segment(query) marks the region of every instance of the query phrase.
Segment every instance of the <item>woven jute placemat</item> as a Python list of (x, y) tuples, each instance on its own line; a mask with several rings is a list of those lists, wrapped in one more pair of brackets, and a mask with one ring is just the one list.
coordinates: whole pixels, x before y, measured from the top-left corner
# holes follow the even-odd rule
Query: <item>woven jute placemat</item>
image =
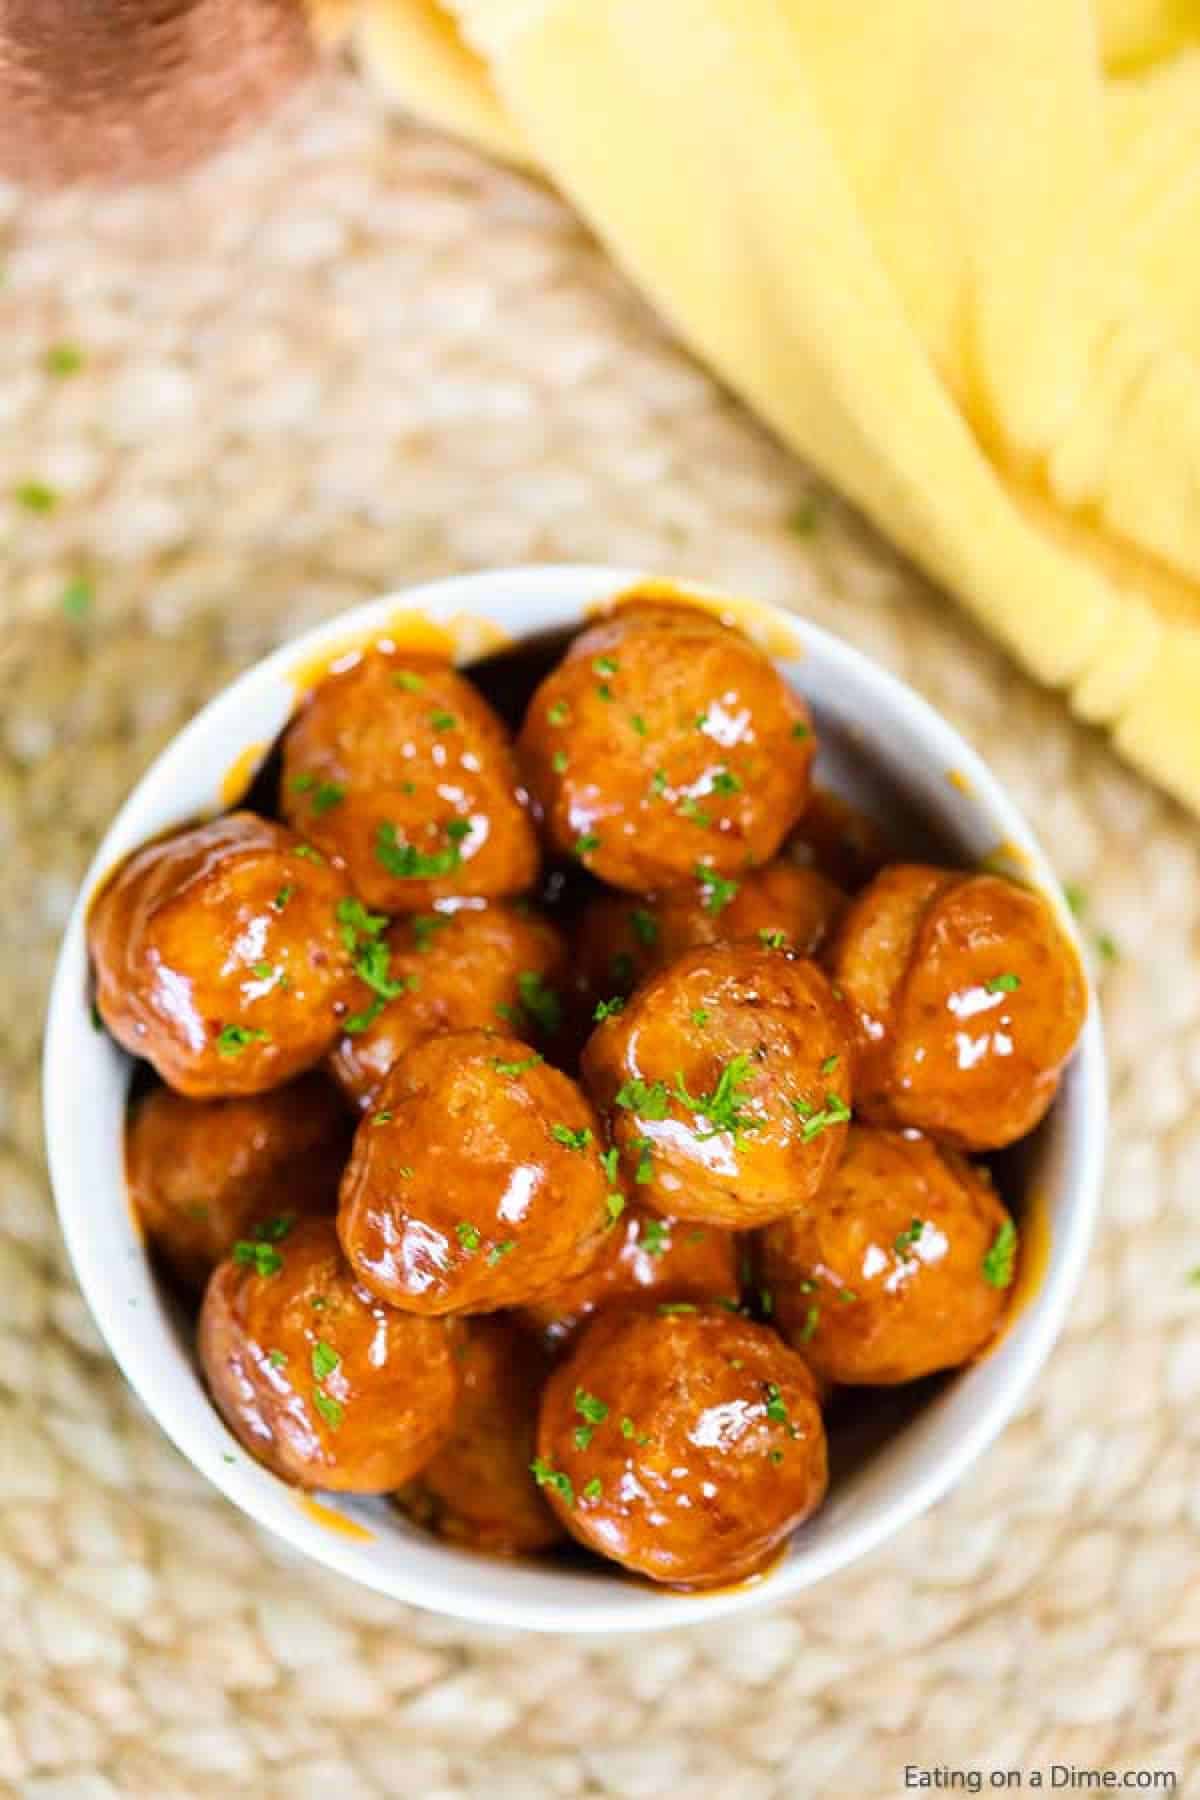
[[(1187, 1278), (1200, 1256), (1200, 843), (1195, 829), (1024, 680), (683, 357), (564, 207), (543, 190), (386, 118), (350, 77), (331, 73), (261, 136), (171, 189), (36, 201), (0, 188), (0, 1033), (0, 1791), (38, 1800), (223, 1796), (525, 1800), (577, 1794), (775, 1800), (906, 1793), (905, 1766), (934, 1771), (1088, 1769), (1175, 1769), (1183, 1793), (1200, 1739), (1200, 1289)], [(389, 586), (486, 563), (562, 558), (634, 563), (756, 592), (831, 625), (913, 682), (988, 755), (1086, 900), (1110, 1035), (1116, 1117), (1102, 1230), (1069, 1327), (1022, 1415), (946, 1503), (861, 1564), (779, 1611), (632, 1643), (489, 1634), (411, 1611), (301, 1566), (203, 1486), (138, 1408), (95, 1337), (63, 1256), (43, 1171), (37, 1065), (44, 994), (74, 884), (104, 822), (164, 739), (232, 672), (296, 629)]]

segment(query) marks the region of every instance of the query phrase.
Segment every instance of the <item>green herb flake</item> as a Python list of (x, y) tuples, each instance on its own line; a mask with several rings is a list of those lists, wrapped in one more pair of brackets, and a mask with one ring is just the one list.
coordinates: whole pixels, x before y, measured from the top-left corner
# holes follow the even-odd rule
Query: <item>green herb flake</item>
[(633, 714), (631, 717), (631, 725), (636, 734), (642, 737), (648, 736), (648, 727), (644, 718), (639, 714)]
[(231, 1253), (233, 1262), (240, 1266), (251, 1267), (259, 1277), (269, 1277), (278, 1273), (283, 1266), (283, 1258), (271, 1243), (257, 1240), (239, 1240), (234, 1245)]
[(625, 1198), (621, 1193), (614, 1191), (606, 1194), (606, 1210), (609, 1226), (614, 1225), (621, 1216), (625, 1208)]
[(295, 846), (293, 854), (307, 861), (323, 866), (325, 859), (315, 847), (307, 843), (301, 843)]
[(629, 1439), (633, 1437), (635, 1432), (635, 1426), (631, 1417), (624, 1415), (620, 1421), (620, 1430), (623, 1437)]
[(620, 665), (616, 658), (606, 655), (594, 659), (592, 663), (593, 672), (602, 677), (607, 677), (617, 674)]
[(602, 1485), (599, 1477), (592, 1477), (585, 1485), (581, 1491), (582, 1497), (588, 1500), (594, 1500), (600, 1498), (602, 1493)]
[(42, 481), (31, 479), (19, 483), (13, 490), (13, 496), (16, 502), (27, 511), (37, 514), (48, 514), (56, 508), (59, 497), (55, 489)]
[(577, 838), (573, 848), (574, 854), (579, 858), (584, 858), (600, 847), (600, 837), (594, 833), (583, 833)]
[(682, 1073), (677, 1072), (674, 1096), (683, 1105), (706, 1122), (706, 1129), (697, 1132), (697, 1141), (706, 1141), (721, 1134), (730, 1133), (736, 1144), (745, 1133), (763, 1129), (766, 1121), (749, 1110), (750, 1091), (743, 1085), (750, 1068), (750, 1056), (744, 1053), (731, 1059), (723, 1068), (711, 1092), (695, 1096), (691, 1095), (684, 1084)]
[(314, 791), (311, 804), (314, 815), (322, 816), (342, 804), (345, 798), (345, 789), (340, 784), (326, 781), (319, 784)]
[(640, 944), (647, 947), (654, 945), (659, 939), (659, 924), (654, 915), (644, 908), (634, 908), (630, 915), (630, 924)]
[(564, 699), (555, 702), (548, 708), (546, 716), (549, 724), (556, 727), (566, 724), (570, 717), (570, 707)]
[(622, 1085), (615, 1097), (615, 1105), (652, 1121), (661, 1121), (669, 1116), (671, 1095), (664, 1082), (647, 1083), (640, 1078), (631, 1078)]
[(574, 1506), (574, 1490), (570, 1479), (565, 1472), (557, 1471), (542, 1458), (537, 1457), (530, 1463), (529, 1467), (539, 1488), (545, 1487), (558, 1494), (568, 1506)]
[(651, 783), (651, 791), (656, 797), (660, 797), (665, 793), (668, 783), (666, 772), (661, 768), (657, 768), (654, 773)]
[(594, 1433), (594, 1427), (586, 1424), (575, 1427), (573, 1434), (573, 1441), (577, 1449), (584, 1450), (590, 1446)]
[(839, 1289), (838, 1296), (839, 1301), (844, 1304), (850, 1304), (855, 1302), (858, 1298), (857, 1292), (847, 1287), (843, 1287)]
[(982, 1270), (985, 1280), (992, 1286), (999, 1289), (1007, 1289), (1014, 1279), (1018, 1237), (1015, 1225), (1011, 1219), (1004, 1219), (983, 1259)]
[(808, 1307), (803, 1324), (797, 1335), (797, 1342), (804, 1343), (810, 1341), (818, 1329), (820, 1318), (820, 1307), (814, 1304)]
[(455, 714), (442, 710), (435, 710), (429, 717), (429, 724), (435, 732), (441, 733), (455, 728), (457, 721)]
[(277, 912), (283, 912), (295, 891), (294, 885), (288, 883), (276, 893), (272, 902), (273, 909)]
[(918, 1218), (914, 1218), (908, 1228), (897, 1235), (894, 1240), (894, 1247), (897, 1254), (907, 1257), (912, 1249), (921, 1239), (926, 1228), (926, 1222)]
[(838, 1066), (839, 1058), (838, 1054), (831, 1054), (821, 1063), (819, 1072), (823, 1076), (827, 1076), (833, 1073)]
[(678, 810), (682, 817), (694, 823), (700, 828), (705, 829), (712, 823), (711, 815), (704, 810), (697, 799), (692, 796), (686, 796), (680, 803)]
[(779, 950), (785, 948), (787, 941), (786, 934), (781, 930), (777, 929), (763, 928), (757, 934), (760, 942), (764, 948)]
[(67, 343), (60, 343), (48, 347), (43, 360), (43, 367), (48, 374), (57, 379), (65, 379), (77, 374), (84, 366), (85, 359), (83, 353), (77, 346)]
[(670, 1228), (664, 1221), (657, 1219), (647, 1219), (642, 1222), (639, 1235), (640, 1246), (649, 1255), (656, 1258), (660, 1257), (669, 1249), (671, 1240)]
[(396, 670), (392, 677), (393, 684), (406, 692), (415, 693), (423, 692), (426, 684), (425, 678), (414, 671), (407, 669)]
[(568, 767), (568, 756), (566, 751), (561, 748), (553, 752), (551, 761), (554, 772), (560, 774), (565, 773)]
[(412, 916), (410, 923), (414, 944), (418, 953), (427, 954), (431, 950), (437, 934), (450, 923), (449, 917), (437, 914), (421, 914)]
[(986, 991), (991, 994), (1015, 992), (1020, 986), (1020, 978), (1013, 972), (1004, 972), (988, 980), (985, 984)]
[(773, 1465), (778, 1466), (784, 1459), (784, 1451), (777, 1447), (770, 1449), (769, 1460)]
[(461, 866), (462, 858), (458, 845), (470, 832), (470, 823), (465, 820), (452, 820), (446, 827), (446, 835), (450, 842), (446, 848), (431, 853), (421, 852), (413, 845), (398, 839), (395, 825), (389, 821), (380, 821), (374, 847), (375, 858), (387, 872), (398, 879), (430, 879), (448, 875)]
[(319, 1382), (324, 1382), (326, 1378), (340, 1367), (341, 1357), (324, 1339), (318, 1339), (311, 1353), (311, 1366), (314, 1379)]
[(532, 1022), (546, 1035), (553, 1036), (560, 1028), (562, 1021), (562, 1002), (556, 990), (547, 983), (540, 971), (526, 970), (518, 973), (517, 984), (521, 1007)]
[(381, 1109), (372, 1116), (371, 1121), (372, 1126), (377, 1127), (389, 1122), (395, 1117), (391, 1109)]
[(480, 1247), (481, 1239), (480, 1233), (476, 1226), (467, 1221), (459, 1221), (454, 1228), (456, 1237), (460, 1245), (469, 1256), (475, 1254)]
[(576, 1412), (590, 1424), (601, 1424), (608, 1416), (609, 1408), (607, 1404), (583, 1388), (575, 1388), (574, 1404)]
[(795, 1098), (792, 1102), (793, 1109), (802, 1121), (801, 1142), (808, 1144), (829, 1128), (849, 1122), (852, 1116), (851, 1110), (843, 1097), (832, 1092), (826, 1092), (824, 1108), (816, 1110), (811, 1102), (803, 1098)]
[(270, 1041), (270, 1035), (265, 1029), (229, 1024), (222, 1028), (216, 1040), (216, 1047), (219, 1055), (228, 1059), (239, 1057), (247, 1047), (254, 1043)]
[(792, 739), (798, 741), (803, 741), (807, 739), (811, 736), (811, 728), (807, 723), (800, 721), (793, 724), (791, 735)]
[(712, 783), (713, 791), (725, 794), (734, 793), (742, 790), (743, 784), (740, 778), (726, 767), (715, 773)]
[(686, 1315), (697, 1313), (698, 1309), (696, 1303), (686, 1302), (660, 1302), (657, 1307), (658, 1313), (665, 1316)]
[(271, 1367), (277, 1369), (284, 1369), (287, 1365), (287, 1356), (282, 1350), (275, 1348), (268, 1352), (268, 1362)]
[(332, 1430), (337, 1430), (343, 1422), (344, 1410), (342, 1404), (317, 1387), (313, 1394), (313, 1402), (321, 1416)]
[(513, 1061), (506, 1061), (500, 1058), (491, 1058), (491, 1065), (499, 1074), (511, 1078), (517, 1078), (545, 1061), (544, 1057), (539, 1053), (534, 1052), (528, 1057)]
[(608, 1000), (599, 1002), (593, 1011), (593, 1022), (600, 1023), (611, 1017), (619, 1015), (624, 1009), (626, 1002), (622, 996), (618, 995)]
[(739, 890), (738, 882), (721, 877), (714, 869), (704, 864), (696, 864), (694, 873), (703, 890), (702, 909), (713, 916), (717, 916), (733, 901)]
[(702, 1029), (708, 1025), (711, 1015), (707, 1009), (702, 1008), (698, 1008), (693, 1010), (690, 1016), (693, 1024), (698, 1028)]
[(69, 582), (63, 590), (60, 599), (61, 610), (67, 618), (77, 622), (82, 621), (90, 612), (94, 599), (94, 591), (92, 585), (84, 579), (77, 577)]
[(504, 1257), (512, 1252), (517, 1247), (516, 1240), (508, 1239), (493, 1245), (489, 1250), (485, 1261), (489, 1267), (495, 1267)]
[(574, 1130), (560, 1123), (553, 1123), (550, 1128), (552, 1138), (558, 1143), (571, 1150), (582, 1153), (591, 1143), (594, 1137), (589, 1127), (584, 1127), (578, 1130)]

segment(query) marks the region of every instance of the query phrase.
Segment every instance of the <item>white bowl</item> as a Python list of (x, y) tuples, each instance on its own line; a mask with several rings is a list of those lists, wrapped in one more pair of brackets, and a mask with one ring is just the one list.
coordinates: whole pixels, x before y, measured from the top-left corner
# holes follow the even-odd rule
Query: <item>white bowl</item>
[[(91, 1020), (84, 924), (91, 896), (118, 859), (160, 831), (231, 805), (294, 708), (298, 689), (340, 647), (387, 634), (403, 638), (440, 628), (464, 662), (519, 638), (578, 627), (596, 605), (642, 578), (630, 571), (570, 566), (523, 568), (452, 578), (360, 607), (269, 656), (222, 693), (185, 728), (145, 774), (117, 816), (88, 872), (65, 935), (51, 999), (44, 1062), (46, 1132), (53, 1183), (66, 1244), (98, 1327), (140, 1399), (187, 1458), (249, 1516), (318, 1562), (393, 1597), (462, 1618), (513, 1627), (608, 1633), (707, 1620), (792, 1595), (873, 1548), (943, 1494), (1011, 1417), (1057, 1335), (1084, 1262), (1097, 1206), (1106, 1122), (1104, 1054), (1095, 1006), (1052, 1111), (1021, 1163), (1024, 1268), (1008, 1331), (985, 1358), (915, 1405), (898, 1392), (869, 1441), (844, 1446), (828, 1502), (765, 1575), (737, 1588), (692, 1595), (661, 1591), (617, 1572), (484, 1558), (420, 1535), (381, 1500), (306, 1499), (252, 1461), (226, 1429), (205, 1395), (187, 1334), (154, 1278), (127, 1199), (121, 1139), (131, 1062)], [(818, 715), (825, 780), (885, 819), (911, 811), (966, 863), (1001, 853), (1051, 898), (1069, 931), (1075, 929), (1049, 866), (1025, 822), (979, 758), (946, 722), (909, 689), (846, 644), (772, 606), (712, 597), (705, 602), (738, 621), (803, 691)]]

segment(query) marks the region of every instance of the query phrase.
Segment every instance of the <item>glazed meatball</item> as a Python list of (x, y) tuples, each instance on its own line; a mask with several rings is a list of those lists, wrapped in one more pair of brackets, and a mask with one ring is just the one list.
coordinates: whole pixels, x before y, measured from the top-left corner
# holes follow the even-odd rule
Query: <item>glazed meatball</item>
[(389, 928), (384, 918), (362, 911), (352, 928), (356, 938), (356, 958), (372, 977), (373, 985), (361, 983), (331, 1060), (331, 1070), (352, 1100), (364, 1108), (372, 1102), (385, 1075), (410, 1046), (433, 1034), (489, 1027), (522, 1031), (543, 1048), (555, 1041), (561, 1021), (566, 952), (559, 932), (545, 920), (516, 904), (442, 904), (453, 908), (397, 919)]
[(406, 654), (383, 642), (326, 678), (313, 692), (284, 738), (281, 802), (285, 816), (324, 851), (344, 864), (354, 890), (367, 905), (389, 914), (426, 911), (439, 898), (461, 895), (495, 898), (518, 894), (532, 884), (539, 868), (536, 838), (505, 726), (476, 689), (446, 662)]
[(785, 855), (794, 865), (819, 871), (841, 888), (852, 893), (866, 884), (890, 861), (887, 839), (876, 821), (831, 790), (814, 788), (801, 818), (786, 846)]
[(310, 1219), (255, 1245), (248, 1244), (215, 1269), (206, 1291), (199, 1322), (199, 1351), (204, 1374), (218, 1411), (247, 1450), (276, 1474), (302, 1487), (368, 1493), (390, 1491), (412, 1478), (451, 1435), (458, 1389), (452, 1337), (445, 1323), (399, 1313), (379, 1303), (356, 1280), (340, 1253), (332, 1220)]
[(611, 1217), (596, 1114), (577, 1086), (523, 1041), (477, 1031), (427, 1039), (407, 1053), (379, 1090), (377, 1107), (360, 1124), (340, 1194), (338, 1228), (344, 1251), (363, 1283), (383, 1300), (417, 1313), (486, 1312), (519, 1305), (580, 1275), (599, 1252)]
[(814, 956), (827, 939), (846, 902), (845, 894), (823, 875), (780, 859), (737, 878), (722, 878), (700, 864), (692, 879), (667, 893), (640, 897), (603, 893), (588, 903), (581, 916), (574, 940), (575, 983), (590, 1018), (595, 1007), (615, 997), (626, 998), (641, 981), (696, 946), (736, 940), (757, 940), (775, 947), (783, 945), (805, 956)]
[(1030, 1132), (1046, 1113), (1085, 1019), (1086, 987), (1077, 954), (1042, 897), (1002, 877), (896, 864), (886, 870), (858, 897), (846, 915), (830, 957), (831, 971), (855, 1013), (857, 1103), (864, 1122), (915, 1127), (970, 1151), (1003, 1147)]
[(333, 1218), (340, 1178), (349, 1154), (352, 1127), (340, 1095), (324, 1076), (308, 1075), (270, 1093), (207, 1102), (191, 1100), (164, 1087), (154, 1089), (134, 1108), (126, 1134), (126, 1167), (129, 1190), (139, 1221), (150, 1242), (184, 1285), (197, 1290), (237, 1240), (252, 1236), (252, 1227), (273, 1218), (323, 1212)]
[(760, 1225), (807, 1205), (837, 1163), (850, 1113), (850, 1038), (844, 1011), (817, 965), (782, 950), (747, 944), (726, 944), (691, 950), (641, 986), (621, 1012), (599, 1025), (585, 1048), (582, 1067), (585, 1087), (608, 1116), (625, 1175), (643, 1203), (665, 1216), (740, 1228)]
[(130, 1052), (151, 1062), (164, 1081), (182, 1093), (200, 1099), (263, 1092), (317, 1064), (333, 1043), (353, 988), (353, 973), (336, 914), (349, 895), (342, 876), (318, 853), (283, 827), (244, 811), (160, 839), (129, 856), (94, 901), (88, 925), (98, 1009), (112, 1035)]
[(805, 806), (815, 741), (807, 709), (757, 647), (714, 616), (687, 605), (626, 604), (575, 639), (565, 659), (539, 686), (530, 703), (519, 740), (526, 771), (551, 843), (611, 885), (643, 893), (688, 880), (699, 862), (726, 877), (770, 859)]
[(802, 1359), (766, 1327), (717, 1309), (670, 1308), (611, 1312), (594, 1321), (547, 1383), (539, 1419), (536, 1476), (567, 1530), (588, 1547), (655, 1581), (694, 1588), (732, 1583), (763, 1569), (785, 1538), (819, 1506), (827, 1484), (826, 1440), (811, 1374)]
[(512, 1556), (537, 1551), (557, 1542), (564, 1534), (531, 1474), (538, 1407), (550, 1363), (537, 1344), (507, 1318), (477, 1318), (464, 1324), (457, 1352), (461, 1391), (453, 1436), (421, 1473), (414, 1493), (403, 1497), (414, 1515), (445, 1539), (477, 1549)]
[(778, 1328), (819, 1374), (835, 1384), (896, 1384), (956, 1366), (977, 1354), (992, 1338), (1006, 1307), (1016, 1251), (1016, 1229), (984, 1171), (918, 1133), (852, 1127), (843, 1160), (812, 1207), (766, 1228), (760, 1243), (761, 1268)]
[(632, 1205), (624, 1212), (600, 1256), (586, 1272), (545, 1299), (523, 1308), (520, 1317), (540, 1334), (548, 1350), (560, 1351), (597, 1310), (630, 1299), (693, 1301), (717, 1298), (736, 1305), (739, 1293), (737, 1242), (731, 1234), (717, 1227), (661, 1218)]

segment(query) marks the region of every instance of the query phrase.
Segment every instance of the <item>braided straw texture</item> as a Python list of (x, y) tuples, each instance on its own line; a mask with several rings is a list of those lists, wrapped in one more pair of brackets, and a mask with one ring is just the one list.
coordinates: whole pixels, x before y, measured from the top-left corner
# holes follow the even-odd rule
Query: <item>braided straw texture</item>
[[(540, 1800), (540, 1796), (760, 1800), (901, 1795), (905, 1766), (1170, 1765), (1186, 1777), (1200, 1740), (1200, 1290), (1187, 1277), (1200, 1255), (1200, 876), (1198, 831), (1013, 669), (682, 356), (574, 220), (546, 191), (387, 118), (360, 85), (331, 71), (261, 135), (173, 188), (37, 200), (0, 187), (0, 943), (0, 1792), (32, 1800), (413, 1796), (417, 1800)], [(42, 1161), (37, 1068), (43, 999), (73, 888), (98, 834), (138, 773), (208, 694), (286, 635), (386, 587), (477, 565), (558, 558), (641, 564), (760, 594), (807, 611), (910, 679), (988, 754), (1086, 900), (1089, 935), (1109, 934), (1120, 954), (1097, 957), (1114, 1063), (1115, 1124), (1104, 1223), (1070, 1326), (1023, 1414), (948, 1501), (860, 1565), (778, 1612), (630, 1643), (506, 1637), (420, 1615), (299, 1565), (203, 1486), (134, 1403), (92, 1331), (60, 1247)]]

